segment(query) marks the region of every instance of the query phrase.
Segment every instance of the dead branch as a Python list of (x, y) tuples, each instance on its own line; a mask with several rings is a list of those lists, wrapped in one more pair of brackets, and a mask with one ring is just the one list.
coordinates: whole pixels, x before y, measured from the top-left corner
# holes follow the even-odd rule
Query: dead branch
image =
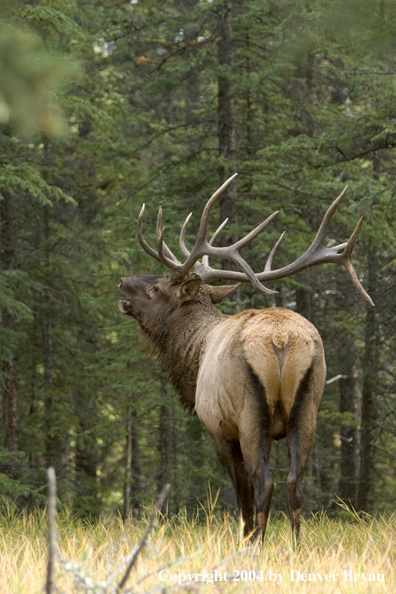
[(155, 504), (153, 511), (151, 515), (144, 535), (138, 546), (136, 548), (125, 573), (118, 585), (118, 592), (121, 592), (126, 583), (127, 580), (132, 569), (136, 563), (139, 554), (146, 544), (148, 538), (154, 526), (155, 521), (158, 513), (162, 505), (169, 493), (171, 485), (167, 484), (163, 489), (158, 498)]
[(55, 590), (55, 581), (54, 576), (57, 551), (56, 515), (56, 503), (57, 499), (56, 476), (54, 468), (51, 467), (47, 469), (48, 489), (47, 521), (48, 523), (48, 560), (47, 569), (46, 594), (53, 594)]
[(378, 429), (376, 434), (374, 438), (370, 443), (369, 445), (372, 446), (377, 440), (381, 432), (385, 421), (387, 417), (388, 417), (394, 413), (396, 412), (396, 406), (395, 408), (384, 415), (381, 421)]

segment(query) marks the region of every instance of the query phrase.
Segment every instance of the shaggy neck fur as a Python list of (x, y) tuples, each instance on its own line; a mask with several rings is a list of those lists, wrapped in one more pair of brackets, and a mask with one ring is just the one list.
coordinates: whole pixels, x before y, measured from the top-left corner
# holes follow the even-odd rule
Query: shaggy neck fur
[(157, 357), (178, 393), (182, 404), (187, 408), (193, 409), (195, 405), (195, 396), (197, 379), (200, 362), (205, 350), (205, 344), (207, 335), (214, 327), (228, 316), (222, 313), (213, 305), (205, 291), (201, 290), (199, 295), (194, 301), (185, 303), (170, 314), (167, 318), (162, 320), (161, 324), (156, 323), (155, 328), (150, 328), (150, 324), (139, 323), (142, 333), (142, 340)]

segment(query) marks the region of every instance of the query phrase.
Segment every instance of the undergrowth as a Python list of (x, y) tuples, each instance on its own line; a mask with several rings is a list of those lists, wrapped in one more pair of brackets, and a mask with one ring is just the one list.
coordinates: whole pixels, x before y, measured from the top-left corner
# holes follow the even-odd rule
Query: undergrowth
[[(189, 519), (182, 513), (173, 517), (159, 517), (146, 548), (141, 553), (123, 592), (165, 592), (169, 591), (216, 592), (309, 592), (340, 593), (396, 591), (396, 519), (395, 515), (372, 518), (366, 515), (362, 517), (344, 506), (342, 518), (332, 519), (323, 514), (302, 522), (302, 535), (300, 547), (293, 551), (288, 518), (281, 516), (271, 517), (263, 547), (252, 546), (243, 540), (240, 523), (226, 515), (220, 517), (211, 510), (206, 511), (206, 522), (201, 518)], [(117, 584), (125, 569), (124, 559), (140, 541), (146, 528), (148, 516), (124, 522), (119, 517), (108, 517), (92, 523), (81, 521), (64, 511), (57, 517), (58, 543), (61, 559), (57, 562), (56, 581), (57, 591), (61, 593), (85, 592), (108, 593), (111, 584)], [(0, 517), (0, 594), (37, 594), (43, 591), (47, 561), (46, 520), (44, 511), (28, 515), (18, 515), (9, 507)]]

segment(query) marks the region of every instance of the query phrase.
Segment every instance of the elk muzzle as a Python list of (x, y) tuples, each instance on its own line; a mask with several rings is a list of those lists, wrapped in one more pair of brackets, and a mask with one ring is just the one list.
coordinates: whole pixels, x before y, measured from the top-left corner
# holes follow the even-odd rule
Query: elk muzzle
[[(126, 314), (130, 312), (132, 305), (130, 301), (128, 300), (121, 300), (118, 302), (118, 306), (119, 310), (122, 314)], [(126, 297), (123, 290), (123, 284), (125, 280), (125, 278), (121, 278), (120, 282), (118, 286), (119, 289), (123, 296)]]
[(148, 305), (149, 299), (147, 292), (149, 288), (158, 277), (159, 276), (151, 276), (129, 275), (128, 277), (122, 278), (118, 286), (120, 292), (124, 299), (118, 302), (119, 311), (123, 314), (128, 314), (134, 317), (143, 311), (147, 311), (149, 309)]

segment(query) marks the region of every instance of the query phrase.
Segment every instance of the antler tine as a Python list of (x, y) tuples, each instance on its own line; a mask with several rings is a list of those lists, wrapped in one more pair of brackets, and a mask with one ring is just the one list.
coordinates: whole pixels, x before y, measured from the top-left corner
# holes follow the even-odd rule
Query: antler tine
[(323, 244), (330, 223), (333, 215), (346, 193), (348, 188), (347, 184), (344, 189), (336, 199), (330, 206), (327, 211), (318, 230), (314, 240), (311, 246), (312, 250), (314, 250), (318, 247)]
[[(239, 267), (252, 283), (257, 288), (263, 293), (269, 295), (275, 294), (278, 292), (266, 288), (262, 285), (253, 271), (240, 254), (239, 250), (252, 240), (267, 227), (270, 222), (278, 215), (279, 211), (270, 215), (270, 216), (258, 226), (244, 237), (230, 246), (217, 248), (213, 248), (212, 244), (215, 238), (224, 226), (227, 221), (223, 222), (217, 230), (207, 246), (201, 264), (196, 265), (196, 271), (200, 270), (205, 278), (205, 269), (208, 268), (209, 256), (216, 256), (233, 261)], [(196, 246), (200, 245), (197, 239)], [(206, 241), (206, 233), (205, 235), (205, 243)]]
[(145, 208), (145, 204), (143, 204), (140, 212), (138, 217), (137, 228), (137, 237), (140, 244), (143, 249), (152, 257), (161, 262), (159, 255), (145, 240), (143, 236), (142, 229), (142, 219), (144, 214)]
[[(158, 239), (158, 253), (161, 263), (176, 272), (181, 265), (176, 259), (167, 247), (164, 241), (164, 237), (165, 227), (162, 227)], [(170, 252), (175, 259), (171, 259), (167, 256), (166, 251)]]
[(279, 213), (279, 211), (277, 211), (272, 214), (264, 221), (253, 230), (246, 235), (246, 236), (242, 238), (238, 241), (231, 247), (236, 250), (239, 250), (252, 240), (265, 229), (268, 225)]
[(375, 305), (371, 298), (365, 290), (361, 284), (359, 280), (354, 267), (351, 261), (351, 255), (355, 244), (360, 233), (361, 228), (363, 223), (363, 215), (359, 220), (346, 246), (343, 254), (345, 259), (345, 265), (351, 277), (353, 283), (366, 301), (367, 301), (373, 306)]
[(272, 263), (277, 250), (286, 232), (287, 231), (284, 231), (279, 238), (273, 247), (267, 260), (265, 265), (264, 272), (271, 271)]
[(179, 242), (182, 250), (187, 259), (183, 264), (179, 262), (166, 245), (164, 241), (164, 229), (162, 226), (162, 210), (160, 207), (157, 222), (156, 232), (158, 244), (158, 252), (152, 249), (143, 238), (141, 225), (144, 207), (142, 209), (138, 218), (138, 241), (148, 254), (155, 258), (175, 272), (182, 276), (186, 275), (201, 257), (206, 254), (206, 248), (210, 247), (207, 241), (207, 233), (209, 216), (212, 205), (238, 174), (235, 173), (213, 194), (206, 204), (201, 219), (197, 239), (191, 254), (185, 245), (184, 239), (186, 227), (191, 215), (188, 216), (181, 231)]
[(209, 216), (212, 207), (214, 203), (235, 178), (239, 174), (235, 173), (222, 184), (211, 197), (206, 204), (202, 215), (197, 238), (197, 244), (206, 241), (207, 235)]
[[(227, 218), (226, 218), (214, 233), (211, 238), (208, 245), (212, 246), (214, 242), (227, 223), (229, 219)], [(205, 254), (202, 258), (202, 263), (204, 266), (208, 266), (209, 262), (209, 256)]]
[(363, 216), (361, 216), (357, 224), (346, 245), (345, 252), (344, 250), (344, 255), (349, 259), (352, 253), (355, 244), (357, 240), (361, 230), (363, 222)]
[(228, 247), (216, 248), (212, 247), (213, 240), (225, 225), (226, 221), (218, 228), (207, 246), (207, 251), (202, 260), (202, 264), (196, 264), (196, 270), (205, 277), (205, 269), (209, 270), (213, 273), (208, 264), (210, 255), (216, 256), (230, 260), (239, 266), (239, 267), (252, 283), (255, 287), (265, 294), (270, 295), (276, 294), (278, 292), (266, 288), (262, 285), (253, 271), (240, 254), (239, 250), (252, 240), (267, 227), (270, 222), (279, 214), (279, 210), (271, 215), (257, 227), (240, 240)]
[(187, 248), (184, 241), (185, 237), (185, 234), (188, 223), (193, 213), (191, 212), (186, 218), (186, 219), (181, 230), (179, 238), (179, 245), (182, 252), (184, 256), (188, 257), (190, 256), (190, 252)]
[[(180, 234), (179, 241), (179, 245), (183, 253), (187, 258), (190, 254), (189, 250), (186, 248), (184, 239), (185, 237), (185, 233), (187, 225), (193, 213), (190, 213), (187, 217), (184, 223)], [(220, 233), (226, 225), (229, 219), (230, 218), (226, 218), (217, 229), (212, 236), (209, 242), (209, 245), (213, 245), (214, 242)], [(208, 258), (208, 256), (203, 256), (204, 259)]]
[(242, 269), (248, 278), (257, 289), (261, 292), (267, 295), (274, 295), (279, 292), (267, 288), (260, 283), (257, 276), (251, 268), (247, 263), (240, 255), (237, 251), (230, 259)]
[(208, 226), (210, 210), (215, 201), (234, 179), (238, 175), (236, 173), (227, 180), (222, 185), (211, 197), (207, 202), (205, 206), (202, 214), (198, 232), (196, 242), (191, 252), (188, 251), (184, 242), (184, 236), (189, 217), (186, 220), (181, 233), (181, 244), (187, 259), (183, 264), (173, 269), (181, 275), (187, 274), (194, 266), (201, 257), (209, 254), (207, 250), (211, 247), (207, 241)]
[(156, 231), (157, 241), (159, 241), (161, 235), (162, 227), (162, 206), (160, 206), (159, 209), (157, 218)]
[[(167, 258), (180, 265), (179, 261), (169, 248), (165, 242), (162, 236), (162, 243), (161, 241), (162, 249), (161, 247), (162, 252)], [(162, 207), (160, 205), (157, 219), (156, 230), (156, 234), (157, 240), (159, 243), (161, 237), (162, 229)]]
[(217, 229), (212, 236), (209, 242), (209, 245), (213, 245), (214, 242), (220, 233), (226, 225), (229, 219), (230, 218), (226, 218)]
[[(333, 215), (343, 198), (349, 186), (346, 186), (339, 196), (330, 206), (324, 216), (322, 222), (312, 243), (303, 255), (292, 263), (280, 269), (272, 271), (266, 267), (265, 270), (257, 275), (260, 281), (281, 278), (285, 277), (317, 264), (326, 263), (346, 263), (345, 250), (349, 242), (328, 248), (324, 247), (324, 242), (331, 219)], [(356, 229), (350, 238), (354, 238), (349, 255), (357, 238)]]

